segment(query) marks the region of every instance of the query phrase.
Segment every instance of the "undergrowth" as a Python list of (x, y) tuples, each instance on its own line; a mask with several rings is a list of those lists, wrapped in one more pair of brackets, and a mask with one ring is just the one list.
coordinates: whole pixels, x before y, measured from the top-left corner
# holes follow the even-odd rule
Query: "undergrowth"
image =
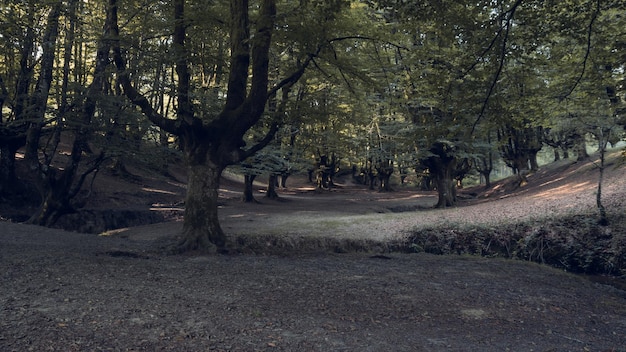
[(599, 226), (596, 215), (572, 215), (556, 218), (528, 220), (518, 223), (474, 226), (454, 225), (416, 229), (412, 231), (408, 237), (406, 246), (410, 251), (437, 254), (467, 254), (488, 257), (499, 257), (537, 262), (577, 273), (595, 274), (626, 275), (626, 214), (613, 214), (609, 226)]
[(314, 236), (244, 235), (236, 237), (231, 245), (241, 253), (248, 253), (278, 255), (288, 255), (323, 252), (348, 253), (354, 252), (377, 253), (417, 253), (422, 252), (441, 255), (473, 255), (485, 257), (496, 257), (537, 262), (576, 273), (595, 274), (604, 274), (618, 276), (626, 275), (626, 214), (611, 214), (611, 223), (607, 226), (598, 225), (596, 216), (592, 214), (585, 215), (571, 215), (546, 219), (527, 220), (515, 223), (486, 225), (474, 225), (452, 224), (415, 229), (411, 231), (405, 239), (389, 242)]

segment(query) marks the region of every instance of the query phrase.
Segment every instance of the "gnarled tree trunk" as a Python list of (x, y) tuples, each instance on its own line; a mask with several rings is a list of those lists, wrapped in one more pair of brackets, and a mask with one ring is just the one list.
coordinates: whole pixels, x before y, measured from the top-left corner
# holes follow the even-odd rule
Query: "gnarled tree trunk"
[(218, 195), (221, 177), (223, 168), (210, 162), (204, 163), (190, 163), (188, 170), (188, 176), (187, 191), (185, 201), (185, 205), (183, 229), (183, 239), (178, 249), (182, 250), (197, 249), (208, 250), (216, 247), (220, 248), (225, 246), (226, 242), (226, 237), (220, 225), (218, 215)]
[(437, 208), (443, 208), (456, 205), (457, 198), (456, 195), (456, 183), (454, 179), (455, 171), (457, 164), (457, 159), (455, 155), (456, 151), (454, 146), (447, 142), (435, 142), (429, 150), (432, 155), (422, 160), (422, 164), (428, 168), (430, 175), (434, 181), (437, 188), (438, 196)]
[[(31, 168), (37, 171), (37, 184), (43, 200), (38, 210), (29, 218), (28, 223), (49, 226), (55, 223), (59, 217), (73, 211), (77, 203), (73, 201), (79, 192), (87, 176), (97, 170), (104, 158), (104, 152), (100, 154), (93, 162), (91, 166), (78, 177), (82, 158), (91, 134), (89, 126), (95, 114), (96, 107), (103, 91), (105, 70), (110, 63), (109, 59), (110, 43), (103, 39), (98, 44), (93, 81), (89, 86), (83, 101), (75, 104), (80, 107), (80, 116), (78, 121), (74, 121), (77, 126), (74, 132), (74, 139), (70, 156), (62, 169), (57, 172), (51, 165), (52, 157), (48, 158), (43, 166), (39, 160), (39, 141), (42, 129), (48, 94), (53, 80), (52, 70), (54, 62), (54, 51), (47, 52), (55, 46), (49, 43), (55, 43), (58, 35), (59, 17), (61, 13), (61, 1), (49, 15), (49, 27), (44, 38), (46, 45), (43, 52), (42, 73), (38, 81), (33, 101), (35, 105), (33, 112), (35, 122), (31, 125), (27, 134), (25, 157)], [(110, 33), (111, 19), (107, 17), (104, 27), (106, 33)], [(57, 144), (61, 138), (56, 138)], [(73, 5), (72, 10), (77, 10)]]
[(435, 207), (439, 208), (443, 208), (450, 207), (456, 205), (457, 198), (456, 189), (456, 185), (454, 180), (451, 176), (453, 172), (454, 166), (450, 164), (446, 166), (442, 165), (440, 170), (438, 170), (435, 180), (438, 194), (438, 201)]

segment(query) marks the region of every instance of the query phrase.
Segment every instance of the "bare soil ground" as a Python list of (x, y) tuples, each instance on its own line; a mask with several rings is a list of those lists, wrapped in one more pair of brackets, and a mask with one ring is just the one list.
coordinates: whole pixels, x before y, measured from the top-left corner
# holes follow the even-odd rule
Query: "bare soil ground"
[[(241, 189), (238, 180), (229, 177), (223, 182), (221, 215), (223, 227), (233, 241), (250, 250), (235, 255), (163, 254), (163, 247), (178, 237), (184, 189), (184, 173), (171, 167), (168, 177), (129, 167), (133, 177), (101, 176), (89, 205), (91, 214), (137, 214), (136, 222), (164, 219), (168, 221), (107, 231), (106, 236), (35, 227), (6, 221), (0, 223), (0, 351), (209, 351), (626, 351), (626, 291), (543, 265), (520, 260), (390, 252), (386, 245), (422, 228), (453, 224), (498, 224), (587, 212), (594, 207), (597, 172), (590, 163), (563, 161), (531, 176), (527, 187), (517, 188), (504, 181), (489, 189), (466, 189), (460, 207), (434, 211), (435, 195), (399, 187), (392, 194), (370, 191), (343, 179), (334, 191), (318, 193), (302, 178), (293, 178), (289, 187), (281, 192), (281, 201), (266, 200), (257, 192), (261, 204), (243, 204), (239, 201)], [(626, 188), (624, 168), (608, 167), (604, 191), (606, 205), (614, 214), (625, 210)], [(121, 220), (109, 221), (84, 213), (63, 221), (84, 233)], [(5, 218), (10, 211), (1, 207)]]

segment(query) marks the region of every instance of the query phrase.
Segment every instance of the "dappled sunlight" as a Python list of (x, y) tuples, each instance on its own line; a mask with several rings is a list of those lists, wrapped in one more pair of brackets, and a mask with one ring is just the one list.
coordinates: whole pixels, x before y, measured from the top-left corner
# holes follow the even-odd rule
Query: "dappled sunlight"
[(422, 200), (425, 198), (433, 198), (437, 196), (433, 193), (416, 193), (404, 196), (399, 197), (393, 193), (390, 193), (388, 198), (384, 198), (378, 199), (379, 201), (384, 202), (392, 201), (405, 200)]
[(304, 186), (300, 187), (295, 187), (291, 189), (298, 191), (303, 192), (313, 191), (316, 190), (316, 187), (314, 186)]
[(225, 218), (236, 219), (250, 218), (257, 217), (267, 217), (271, 214), (258, 212), (256, 213), (245, 212), (241, 213), (231, 214), (227, 216)]
[(170, 195), (178, 195), (178, 192), (174, 192), (160, 189), (150, 188), (145, 187), (141, 189), (143, 190), (142, 191), (153, 193), (167, 194)]
[(165, 212), (165, 211), (170, 212), (183, 212), (184, 208), (183, 207), (169, 206), (166, 205), (162, 206), (158, 204), (153, 204), (153, 206), (149, 208), (150, 211)]
[(575, 184), (568, 184), (550, 189), (546, 191), (542, 192), (536, 194), (531, 196), (532, 198), (547, 199), (552, 199), (562, 197), (570, 197), (579, 192), (586, 189), (591, 189), (595, 186), (589, 181), (586, 181)]
[(552, 180), (545, 182), (539, 185), (539, 187), (542, 187), (550, 185), (565, 179), (565, 176), (557, 178), (556, 178)]
[(237, 190), (237, 191), (229, 189), (224, 188), (220, 188), (219, 190), (220, 194), (240, 194), (243, 192)]

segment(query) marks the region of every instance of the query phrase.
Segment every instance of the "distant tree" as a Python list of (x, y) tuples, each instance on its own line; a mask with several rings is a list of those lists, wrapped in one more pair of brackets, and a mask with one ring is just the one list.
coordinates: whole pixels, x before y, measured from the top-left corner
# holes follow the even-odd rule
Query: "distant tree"
[(580, 136), (580, 132), (567, 123), (568, 118), (564, 118), (556, 121), (556, 125), (550, 125), (553, 127), (544, 128), (544, 137), (543, 139), (545, 144), (553, 148), (555, 157), (553, 161), (557, 161), (561, 159), (561, 154), (563, 159), (568, 159), (570, 155), (570, 151), (574, 148), (575, 142)]
[(485, 139), (483, 142), (475, 143), (473, 147), (475, 151), (474, 164), (475, 168), (483, 178), (485, 182), (486, 187), (491, 187), (491, 174), (494, 168), (494, 160), (497, 154), (497, 147), (492, 144), (491, 138), (491, 132), (487, 130)]
[(502, 158), (518, 177), (520, 186), (528, 182), (526, 177), (530, 171), (535, 171), (538, 169), (537, 158), (537, 153), (542, 149), (543, 135), (541, 127), (518, 127), (508, 124), (498, 129), (498, 139), (500, 148), (500, 154)]
[(438, 201), (435, 207), (440, 208), (450, 207), (455, 205), (457, 200), (457, 194), (456, 185), (454, 181), (455, 172), (460, 159), (458, 154), (459, 150), (455, 144), (449, 141), (441, 141), (434, 142), (429, 151), (429, 153), (422, 159), (421, 163), (428, 168), (429, 172), (435, 183), (438, 195)]

